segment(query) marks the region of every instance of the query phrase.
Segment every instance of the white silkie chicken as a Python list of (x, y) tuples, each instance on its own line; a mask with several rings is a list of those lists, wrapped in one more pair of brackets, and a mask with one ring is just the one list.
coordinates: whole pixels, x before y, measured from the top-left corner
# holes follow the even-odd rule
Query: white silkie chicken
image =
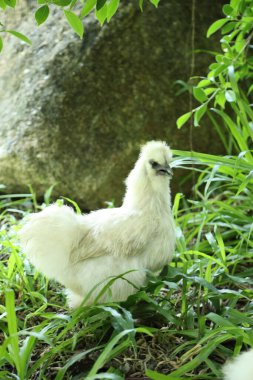
[(77, 307), (95, 286), (100, 283), (89, 297), (86, 303), (92, 303), (96, 297), (112, 276), (117, 276), (131, 270), (135, 270), (116, 280), (105, 294), (100, 298), (99, 302), (124, 300), (138, 288), (145, 284), (146, 276), (145, 270), (158, 271), (172, 259), (175, 242), (175, 231), (171, 208), (170, 182), (171, 174), (170, 163), (172, 156), (171, 150), (164, 142), (152, 141), (142, 147), (139, 158), (126, 180), (126, 192), (122, 206), (118, 208), (98, 210), (86, 215), (77, 215), (70, 207), (52, 205), (37, 214), (33, 214), (28, 222), (21, 230), (21, 242), (28, 257), (38, 270), (50, 278), (57, 280), (68, 289), (68, 298), (70, 307)]
[(227, 363), (224, 367), (223, 370), (224, 376), (224, 380), (253, 380), (253, 349), (252, 348), (251, 350), (244, 352), (232, 361)]

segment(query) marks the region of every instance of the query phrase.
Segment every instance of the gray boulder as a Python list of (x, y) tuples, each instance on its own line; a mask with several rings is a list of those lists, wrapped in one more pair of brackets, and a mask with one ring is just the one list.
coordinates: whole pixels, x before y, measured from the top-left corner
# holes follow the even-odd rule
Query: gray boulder
[[(175, 119), (189, 110), (188, 95), (176, 96), (175, 80), (188, 80), (190, 73), (191, 45), (191, 2), (172, 0), (162, 0), (158, 9), (148, 5), (142, 14), (133, 1), (121, 7), (116, 16), (102, 30), (91, 14), (85, 21), (85, 36), (82, 41), (73, 33), (59, 10), (55, 10), (46, 23), (37, 29), (31, 8), (23, 3), (16, 11), (7, 13), (5, 17), (6, 26), (15, 28), (30, 37), (33, 42), (32, 48), (11, 37), (5, 43), (5, 47), (0, 59), (0, 183), (6, 184), (8, 192), (24, 192), (30, 183), (40, 198), (48, 187), (57, 182), (53, 195), (70, 197), (80, 203), (82, 207), (90, 209), (100, 207), (104, 201), (113, 199), (118, 205), (124, 193), (123, 181), (136, 158), (140, 143), (153, 139), (165, 139), (173, 148), (185, 150), (189, 148), (189, 127), (177, 131)], [(197, 2), (195, 49), (211, 49), (210, 41), (205, 38), (207, 27), (220, 16), (220, 0)], [(214, 129), (204, 126), (193, 130), (193, 146), (196, 151), (221, 152)], [(210, 57), (206, 54), (198, 54), (196, 58), (195, 74), (205, 74)]]

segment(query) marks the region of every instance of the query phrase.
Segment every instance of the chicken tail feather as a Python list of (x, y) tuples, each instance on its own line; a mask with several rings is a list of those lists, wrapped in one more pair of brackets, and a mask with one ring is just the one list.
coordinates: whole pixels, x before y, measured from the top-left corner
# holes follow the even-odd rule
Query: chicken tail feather
[(37, 269), (47, 276), (55, 279), (61, 282), (65, 279), (63, 278), (70, 263), (71, 256), (71, 252), (78, 243), (80, 239), (80, 225), (78, 217), (70, 207), (66, 206), (58, 206), (54, 204), (48, 207), (41, 212), (36, 214), (32, 214), (29, 220), (20, 231), (21, 244), (28, 258)]

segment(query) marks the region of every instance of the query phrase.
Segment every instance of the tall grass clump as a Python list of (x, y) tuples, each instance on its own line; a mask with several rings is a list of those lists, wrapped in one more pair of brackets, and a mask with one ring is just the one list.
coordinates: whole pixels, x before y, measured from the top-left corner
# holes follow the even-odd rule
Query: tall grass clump
[(208, 31), (208, 37), (221, 31), (221, 52), (215, 55), (215, 62), (210, 65), (207, 77), (202, 77), (191, 92), (200, 105), (178, 119), (179, 128), (190, 121), (197, 127), (208, 119), (217, 132), (217, 138), (223, 142), (227, 155), (220, 156), (194, 152), (176, 151), (173, 166), (195, 171), (194, 198), (187, 199), (181, 194), (175, 194), (173, 209), (177, 231), (177, 247), (173, 262), (156, 277), (150, 272), (148, 285), (121, 303), (111, 303), (81, 307), (74, 311), (69, 311), (65, 305), (65, 296), (60, 286), (44, 277), (33, 268), (20, 250), (16, 235), (20, 225), (20, 219), (33, 210), (38, 210), (50, 202), (52, 187), (45, 193), (45, 204), (38, 207), (35, 194), (0, 196), (0, 245), (1, 249), (0, 278), (0, 379), (18, 379), (23, 380), (44, 379), (112, 379), (116, 380), (147, 377), (154, 380), (185, 379), (207, 380), (221, 379), (221, 365), (228, 359), (253, 345), (253, 223), (253, 163), (252, 152), (253, 134), (251, 94), (253, 89), (251, 81), (252, 75), (253, 0), (232, 0), (223, 7), (224, 17), (212, 24)]

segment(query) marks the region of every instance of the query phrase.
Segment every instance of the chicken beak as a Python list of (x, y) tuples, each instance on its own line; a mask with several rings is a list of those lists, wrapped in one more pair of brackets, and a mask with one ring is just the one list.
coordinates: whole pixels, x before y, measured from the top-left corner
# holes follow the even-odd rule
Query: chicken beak
[(171, 178), (173, 174), (172, 170), (169, 165), (159, 165), (159, 167), (157, 169), (157, 174), (160, 175), (167, 175)]

